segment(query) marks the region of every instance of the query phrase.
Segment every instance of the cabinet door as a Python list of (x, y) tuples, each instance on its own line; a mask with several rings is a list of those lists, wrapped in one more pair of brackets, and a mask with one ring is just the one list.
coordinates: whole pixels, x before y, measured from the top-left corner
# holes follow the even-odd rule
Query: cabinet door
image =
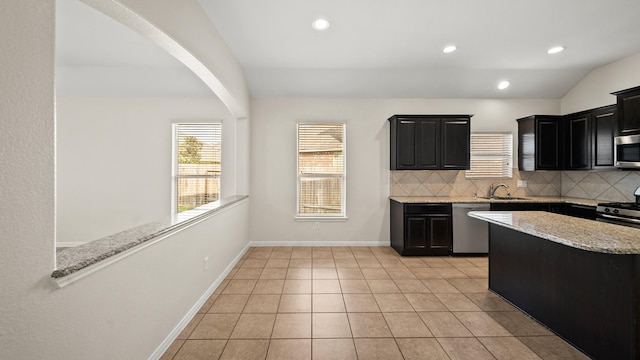
[(470, 163), (470, 122), (468, 118), (460, 118), (456, 119), (443, 119), (442, 124), (442, 169), (455, 169), (462, 170), (469, 169)]
[(405, 216), (405, 241), (403, 255), (445, 255), (449, 254), (451, 245), (451, 216), (448, 214), (423, 214), (421, 215), (409, 215)]
[(417, 142), (418, 164), (419, 169), (440, 169), (440, 130), (441, 124), (439, 119), (420, 119), (418, 122), (418, 138)]
[(429, 225), (429, 232), (427, 241), (428, 245), (428, 255), (446, 255), (450, 252), (452, 236), (451, 231), (451, 216), (447, 214), (441, 215), (431, 215), (428, 217)]
[(591, 166), (590, 126), (589, 125), (590, 114), (583, 114), (578, 116), (570, 117), (565, 120), (565, 142), (566, 146), (565, 153), (565, 169), (589, 169)]
[(554, 120), (541, 119), (536, 121), (536, 169), (541, 170), (562, 170), (562, 150), (560, 146), (560, 138), (561, 134), (560, 121), (553, 119)]
[(518, 119), (518, 167), (520, 171), (534, 171), (536, 163), (535, 161), (536, 155), (535, 146), (536, 148), (535, 139), (535, 121), (533, 117), (527, 117), (529, 118)]
[(417, 169), (418, 165), (416, 154), (416, 134), (417, 122), (414, 120), (399, 119), (397, 124), (396, 147), (396, 167), (398, 170)]
[(405, 240), (404, 253), (411, 255), (415, 255), (424, 254), (427, 249), (428, 230), (429, 226), (428, 221), (429, 217), (422, 215), (415, 215), (413, 216), (405, 216)]
[(609, 109), (609, 111), (605, 111), (602, 113), (596, 113), (592, 118), (592, 133), (593, 137), (592, 144), (592, 168), (614, 168), (614, 156), (613, 152), (614, 148), (614, 137), (616, 133), (616, 113), (614, 109)]
[(640, 89), (626, 94), (618, 96), (618, 109), (619, 127), (620, 135), (640, 134)]

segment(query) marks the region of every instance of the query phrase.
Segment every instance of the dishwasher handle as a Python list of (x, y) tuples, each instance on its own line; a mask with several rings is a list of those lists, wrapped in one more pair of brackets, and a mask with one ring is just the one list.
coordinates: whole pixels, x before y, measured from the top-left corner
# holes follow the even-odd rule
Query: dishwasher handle
[(490, 204), (453, 204), (452, 206), (453, 208), (462, 209), (476, 210), (478, 209), (487, 210), (487, 212), (490, 208)]

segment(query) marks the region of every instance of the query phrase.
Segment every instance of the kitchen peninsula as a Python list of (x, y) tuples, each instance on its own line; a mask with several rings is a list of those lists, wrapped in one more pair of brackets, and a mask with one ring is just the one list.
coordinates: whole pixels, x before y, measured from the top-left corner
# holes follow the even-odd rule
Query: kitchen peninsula
[(597, 359), (636, 359), (640, 354), (638, 347), (639, 328), (640, 260), (640, 229), (576, 218), (540, 211), (506, 212), (470, 212), (469, 216), (489, 222), (489, 288), (493, 291), (545, 325), (591, 357)]

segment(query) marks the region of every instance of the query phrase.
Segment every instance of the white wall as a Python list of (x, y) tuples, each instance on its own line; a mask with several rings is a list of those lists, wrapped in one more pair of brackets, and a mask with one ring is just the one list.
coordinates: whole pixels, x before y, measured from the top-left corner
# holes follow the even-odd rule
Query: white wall
[(224, 135), (228, 141), (224, 143), (225, 165), (222, 182), (232, 189), (225, 189), (225, 194), (234, 194), (235, 160), (234, 154), (235, 121), (221, 102), (216, 97), (183, 99), (171, 98), (99, 98), (57, 97), (56, 102), (56, 242), (87, 242), (165, 217), (172, 213), (171, 203), (172, 122), (207, 119), (224, 122)]
[(79, 0), (92, 6), (135, 30), (175, 57), (193, 71), (222, 101), (236, 118), (244, 118), (249, 116), (249, 93), (242, 68), (202, 8), (197, 0), (185, 0), (181, 1), (169, 0)]
[[(517, 133), (517, 118), (533, 114), (559, 114), (559, 100), (392, 99), (332, 99), (310, 98), (257, 98), (252, 101), (251, 150), (251, 240), (275, 242), (283, 241), (292, 242), (320, 241), (343, 242), (389, 242), (388, 198), (389, 192), (389, 127), (387, 119), (394, 114), (474, 114), (471, 121), (473, 131), (510, 131)], [(298, 222), (294, 221), (296, 192), (296, 122), (314, 120), (347, 122), (346, 158), (347, 166), (347, 222), (322, 222), (319, 230), (314, 230), (314, 222)]]
[[(6, 0), (0, 2), (0, 42), (3, 54), (0, 58), (0, 203), (0, 272), (2, 276), (0, 296), (0, 359), (144, 359), (150, 356), (248, 241), (248, 201), (217, 216), (143, 250), (62, 289), (56, 289), (49, 280), (54, 266), (54, 193), (54, 2), (35, 0)], [(159, 11), (168, 19), (184, 16), (179, 9), (186, 4), (195, 4), (195, 0), (184, 0), (179, 3), (166, 1)], [(202, 272), (202, 257), (210, 256), (210, 271)], [(155, 7), (155, 2), (130, 0), (126, 3), (144, 3)], [(187, 17), (182, 21), (191, 24), (202, 20)]]
[(592, 71), (564, 96), (561, 101), (561, 108), (562, 114), (566, 114), (612, 104), (616, 104), (616, 97), (610, 93), (634, 87), (640, 86), (640, 53), (639, 53), (598, 68)]

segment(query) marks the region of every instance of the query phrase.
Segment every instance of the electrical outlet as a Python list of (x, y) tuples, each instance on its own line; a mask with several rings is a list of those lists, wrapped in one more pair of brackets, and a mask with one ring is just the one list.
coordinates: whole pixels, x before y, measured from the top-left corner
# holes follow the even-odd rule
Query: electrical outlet
[(208, 257), (204, 257), (203, 262), (203, 271), (209, 270), (208, 269), (209, 266), (208, 261)]
[(315, 222), (314, 228), (315, 230), (319, 230), (320, 228), (320, 222)]
[(527, 186), (527, 181), (525, 180), (518, 180), (517, 183), (517, 187), (520, 188), (526, 188)]

